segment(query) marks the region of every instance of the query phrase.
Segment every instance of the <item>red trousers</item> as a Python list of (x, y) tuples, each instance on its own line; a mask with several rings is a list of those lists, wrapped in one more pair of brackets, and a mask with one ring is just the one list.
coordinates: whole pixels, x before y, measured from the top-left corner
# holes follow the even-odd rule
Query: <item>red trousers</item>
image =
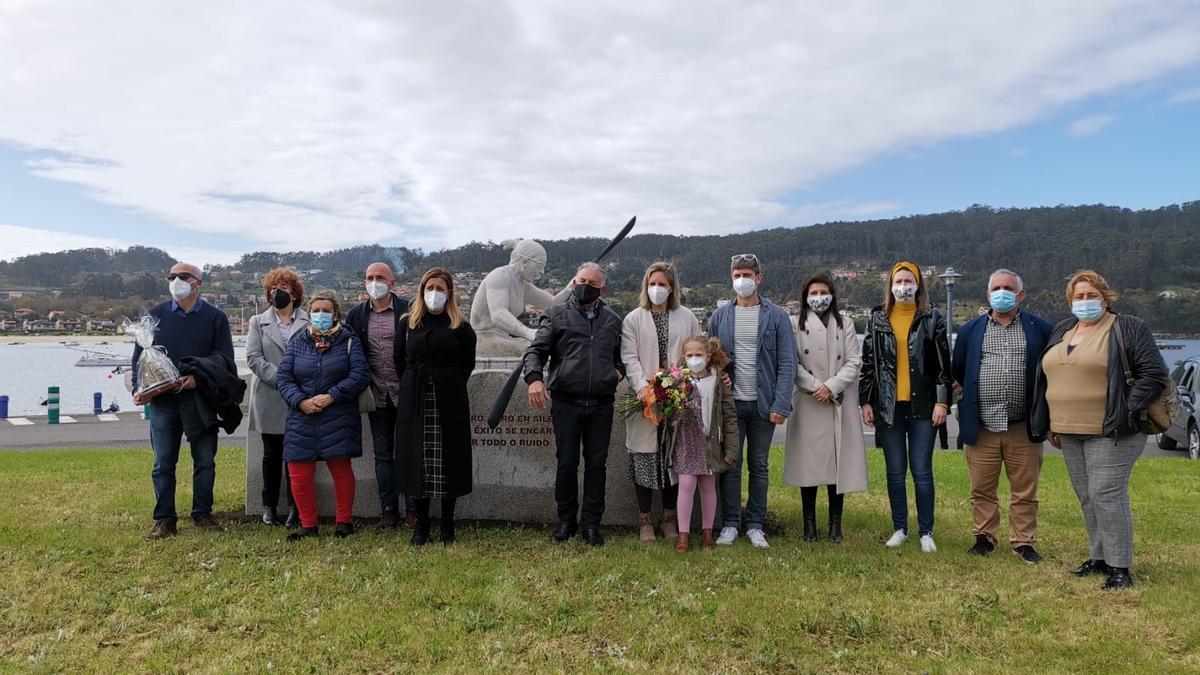
[[(301, 524), (304, 528), (316, 528), (318, 523), (317, 499), (314, 478), (316, 462), (289, 462), (289, 473), (292, 492), (300, 518)], [(336, 523), (347, 524), (351, 522), (355, 493), (355, 479), (350, 458), (344, 458), (325, 461), (333, 480), (336, 505)]]

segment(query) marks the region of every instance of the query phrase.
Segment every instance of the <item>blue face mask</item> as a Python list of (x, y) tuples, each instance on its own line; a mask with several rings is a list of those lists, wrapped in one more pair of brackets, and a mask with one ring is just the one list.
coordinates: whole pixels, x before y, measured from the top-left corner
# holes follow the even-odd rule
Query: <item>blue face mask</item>
[(992, 291), (989, 298), (990, 306), (998, 312), (1005, 313), (1015, 308), (1017, 304), (1017, 295), (1011, 291), (1003, 289)]
[(323, 331), (330, 329), (333, 325), (333, 314), (328, 312), (314, 312), (310, 314), (310, 320), (314, 328), (318, 330)]
[(1072, 302), (1072, 312), (1080, 321), (1093, 321), (1102, 317), (1105, 311), (1100, 299), (1090, 299), (1088, 300), (1080, 300)]

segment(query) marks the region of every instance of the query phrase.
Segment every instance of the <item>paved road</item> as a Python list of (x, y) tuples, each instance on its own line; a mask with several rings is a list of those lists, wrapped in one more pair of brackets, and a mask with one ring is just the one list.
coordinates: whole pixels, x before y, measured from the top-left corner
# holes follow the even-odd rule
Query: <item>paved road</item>
[[(119, 421), (104, 422), (89, 414), (72, 416), (78, 421), (74, 424), (47, 425), (45, 417), (30, 417), (34, 424), (29, 426), (13, 426), (9, 421), (0, 421), (0, 450), (21, 450), (75, 448), (149, 448), (149, 425), (138, 412), (119, 413)], [(222, 447), (246, 445), (246, 420), (231, 436), (221, 432), (219, 442)], [(1145, 456), (1165, 456), (1187, 458), (1186, 451), (1158, 449), (1152, 437), (1147, 444)], [(950, 444), (953, 449), (958, 428), (957, 422), (952, 415), (948, 422)], [(786, 437), (786, 424), (776, 429), (774, 444), (782, 445)], [(875, 445), (873, 429), (864, 429), (868, 448)], [(1053, 453), (1059, 452), (1047, 444), (1047, 451)]]

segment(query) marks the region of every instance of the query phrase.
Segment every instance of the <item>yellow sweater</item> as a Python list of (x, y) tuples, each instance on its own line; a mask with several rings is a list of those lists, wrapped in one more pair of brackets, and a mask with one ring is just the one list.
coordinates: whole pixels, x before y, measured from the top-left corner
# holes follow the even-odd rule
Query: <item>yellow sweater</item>
[(911, 400), (911, 390), (908, 340), (916, 309), (915, 303), (907, 303), (895, 302), (889, 320), (895, 336), (897, 353), (896, 366), (896, 402), (907, 402)]

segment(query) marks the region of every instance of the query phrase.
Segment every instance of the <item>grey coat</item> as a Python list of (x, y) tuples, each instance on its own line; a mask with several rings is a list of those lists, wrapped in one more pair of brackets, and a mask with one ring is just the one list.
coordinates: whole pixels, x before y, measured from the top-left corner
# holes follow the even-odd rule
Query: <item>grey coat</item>
[[(278, 367), (283, 358), (287, 346), (276, 327), (273, 308), (251, 317), (247, 341), (246, 355), (248, 367), (253, 372), (249, 411), (249, 430), (269, 434), (283, 434), (288, 413), (288, 407), (278, 391), (276, 380)], [(297, 308), (290, 329), (288, 340), (308, 327), (309, 323), (306, 312)]]

